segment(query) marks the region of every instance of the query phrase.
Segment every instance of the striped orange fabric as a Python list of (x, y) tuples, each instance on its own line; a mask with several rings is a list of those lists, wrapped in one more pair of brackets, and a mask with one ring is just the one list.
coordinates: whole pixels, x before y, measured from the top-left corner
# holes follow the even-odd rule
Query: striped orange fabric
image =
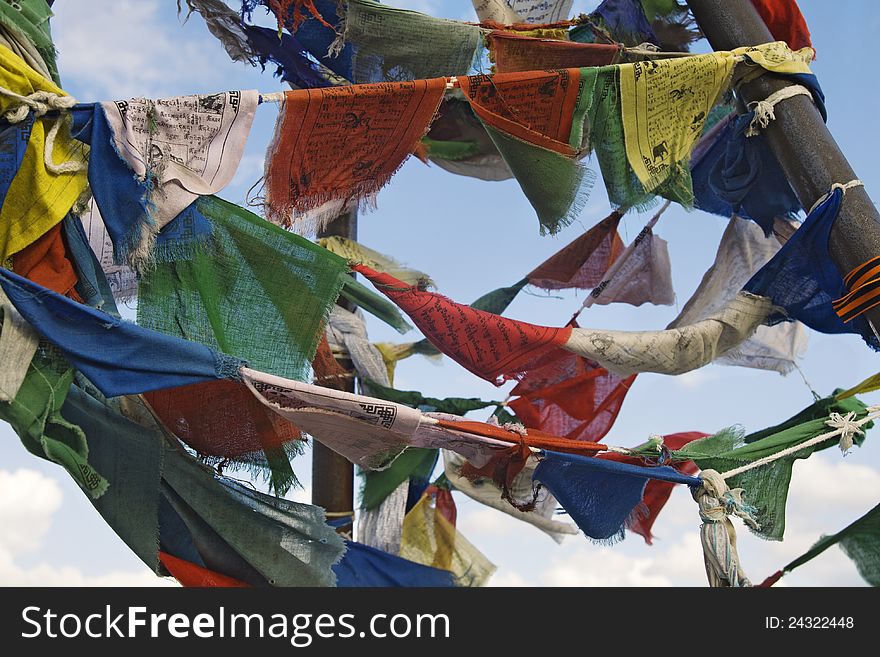
[(832, 302), (833, 307), (837, 315), (845, 322), (851, 321), (870, 309), (880, 305), (880, 255), (871, 259), (849, 272), (844, 279), (844, 283), (849, 291), (846, 295)]

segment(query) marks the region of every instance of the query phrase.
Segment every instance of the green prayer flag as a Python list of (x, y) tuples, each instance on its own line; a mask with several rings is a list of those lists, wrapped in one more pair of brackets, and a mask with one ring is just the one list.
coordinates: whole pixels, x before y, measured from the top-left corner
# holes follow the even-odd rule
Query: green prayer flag
[(494, 406), (498, 406), (501, 402), (493, 401), (486, 401), (476, 398), (466, 398), (452, 397), (441, 399), (426, 397), (417, 391), (405, 391), (386, 387), (369, 380), (362, 380), (368, 395), (416, 408), (424, 412), (438, 412), (459, 415), (463, 415), (470, 411), (477, 410)]
[[(712, 436), (694, 441), (672, 454), (675, 460), (693, 460), (702, 469), (713, 469), (723, 474), (831, 431), (826, 423), (827, 415), (807, 419), (816, 412), (811, 407), (776, 428), (774, 432), (750, 442), (739, 428), (727, 428)], [(755, 533), (770, 540), (782, 540), (785, 527), (785, 508), (794, 460), (808, 458), (813, 452), (831, 447), (839, 443), (839, 435), (817, 445), (802, 449), (791, 454), (727, 479), (730, 488), (744, 488), (743, 499), (755, 509), (754, 517), (760, 526)], [(855, 397), (825, 406), (828, 410), (845, 414), (854, 410), (857, 419), (866, 416), (866, 406)], [(872, 421), (861, 426), (865, 432), (873, 426)]]
[(304, 380), (331, 308), (342, 288), (350, 280), (346, 261), (315, 244), (268, 222), (240, 207), (213, 196), (205, 196), (198, 203), (198, 210), (212, 223), (212, 235), (204, 247), (172, 262), (159, 262), (141, 280), (137, 322), (144, 327), (179, 336), (245, 359), (256, 369), (291, 379)]
[(107, 491), (108, 482), (89, 461), (89, 446), (85, 435), (80, 428), (64, 419), (60, 413), (73, 380), (74, 372), (55, 349), (44, 345), (37, 352), (28, 369), (27, 374), (15, 398), (10, 403), (0, 402), (0, 417), (11, 425), (28, 451), (37, 456), (58, 464), (64, 467), (77, 484), (92, 498), (99, 498)]
[(27, 39), (38, 52), (50, 74), (53, 82), (60, 86), (56, 62), (56, 51), (52, 40), (50, 28), (50, 19), (53, 14), (46, 0), (17, 0), (13, 2), (0, 2), (0, 25), (5, 28)]
[(407, 447), (394, 461), (388, 468), (378, 471), (362, 471), (364, 484), (362, 490), (362, 507), (367, 510), (375, 509), (401, 484), (411, 477), (427, 480), (433, 471), (439, 454), (438, 449)]

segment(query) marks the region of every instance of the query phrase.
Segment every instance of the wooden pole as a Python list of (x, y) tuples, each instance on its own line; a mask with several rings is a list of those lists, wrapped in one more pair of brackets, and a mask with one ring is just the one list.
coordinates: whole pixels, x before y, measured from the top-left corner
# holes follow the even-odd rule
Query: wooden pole
[[(325, 508), (329, 521), (353, 512), (354, 504), (354, 479), (353, 464), (345, 458), (319, 442), (313, 440), (312, 479), (312, 504)], [(327, 225), (325, 229), (318, 233), (318, 237), (340, 236), (355, 240), (357, 236), (357, 211), (353, 210), (336, 218)], [(340, 364), (346, 371), (351, 373), (346, 390), (354, 392), (353, 366), (350, 360), (340, 360)], [(337, 528), (337, 533), (350, 535), (353, 529), (350, 522)], [(355, 310), (346, 300), (340, 299), (338, 303), (349, 310)]]
[[(803, 207), (808, 209), (836, 183), (846, 183), (858, 177), (841, 151), (810, 98), (802, 95), (784, 100), (775, 107), (775, 118), (765, 130), (768, 142)], [(845, 192), (839, 215), (830, 233), (829, 250), (832, 260), (843, 275), (880, 253), (880, 215), (864, 187), (854, 187)], [(757, 45), (775, 40), (749, 0), (687, 0), (700, 28), (715, 50), (731, 50), (739, 47)], [(765, 75), (740, 86), (738, 92), (745, 103), (764, 99), (780, 89), (795, 83), (781, 76)], [(880, 307), (867, 311), (866, 315), (875, 333), (880, 325)]]

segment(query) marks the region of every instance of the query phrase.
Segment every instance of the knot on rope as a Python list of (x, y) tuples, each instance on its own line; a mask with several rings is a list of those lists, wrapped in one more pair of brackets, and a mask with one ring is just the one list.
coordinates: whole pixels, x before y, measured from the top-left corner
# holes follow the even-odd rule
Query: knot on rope
[(833, 183), (828, 191), (818, 199), (814, 203), (807, 214), (811, 214), (817, 207), (830, 198), (834, 191), (839, 189), (845, 194), (847, 190), (857, 187), (863, 187), (864, 183), (859, 179), (855, 179), (845, 183)]
[(699, 506), (699, 514), (703, 524), (701, 528), (701, 541), (703, 549), (705, 566), (710, 587), (729, 587), (752, 586), (742, 569), (736, 547), (736, 531), (728, 516), (733, 515), (740, 517), (750, 526), (757, 529), (758, 525), (752, 516), (753, 510), (742, 500), (743, 488), (730, 489), (721, 474), (714, 470), (709, 469), (701, 472), (699, 476), (704, 485), (692, 489), (692, 493)]
[(812, 97), (811, 92), (805, 87), (801, 85), (792, 85), (783, 88), (767, 97), (766, 99), (748, 103), (748, 108), (754, 111), (754, 116), (745, 134), (748, 138), (758, 135), (761, 129), (766, 129), (769, 125), (770, 121), (775, 120), (775, 105), (785, 99), (801, 95), (806, 95)]
[(37, 91), (26, 96), (19, 95), (4, 88), (0, 87), (0, 93), (18, 101), (18, 105), (4, 112), (3, 116), (9, 123), (16, 124), (26, 119), (31, 111), (37, 117), (43, 116), (51, 110), (69, 110), (76, 104), (76, 100), (70, 96), (61, 96), (55, 93), (46, 91)]
[(850, 411), (844, 416), (837, 412), (830, 412), (829, 419), (825, 421), (826, 425), (841, 432), (839, 446), (844, 455), (853, 447), (854, 436), (866, 433), (860, 427), (860, 423), (856, 418), (856, 412)]
[(524, 438), (528, 435), (527, 429), (523, 424), (514, 422), (507, 422), (501, 426), (506, 430), (515, 433)]

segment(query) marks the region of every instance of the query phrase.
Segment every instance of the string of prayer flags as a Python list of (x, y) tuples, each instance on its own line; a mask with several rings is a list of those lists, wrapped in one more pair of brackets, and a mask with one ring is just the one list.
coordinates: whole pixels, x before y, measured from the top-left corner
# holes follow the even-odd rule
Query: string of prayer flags
[[(70, 129), (62, 116), (53, 120), (33, 120), (28, 131), (29, 115), (42, 114), (46, 111), (72, 107), (74, 101), (67, 93), (34, 70), (8, 48), (0, 44), (0, 86), (9, 92), (0, 94), (0, 112), (10, 124), (25, 122), (20, 136), (27, 137), (24, 152), (20, 154), (20, 165), (1, 176), (6, 186), (0, 210), (0, 264), (6, 264), (9, 257), (35, 241), (60, 222), (85, 190), (87, 185), (86, 166), (87, 153), (80, 143), (71, 138)], [(35, 109), (29, 97), (34, 94), (44, 94), (45, 100)]]
[(497, 30), (492, 32), (486, 37), (490, 51), (490, 59), (495, 63), (495, 70), (499, 73), (506, 73), (541, 70), (550, 70), (610, 65), (616, 63), (621, 54), (621, 46), (612, 44), (585, 44), (574, 42), (531, 38), (516, 33)]
[(282, 496), (293, 486), (298, 483), (288, 459), (302, 452), (303, 444), (299, 430), (260, 403), (242, 383), (233, 381), (214, 381), (152, 391), (143, 395), (158, 419), (183, 442), (193, 449), (202, 461), (216, 466), (247, 470), (253, 475), (261, 475), (268, 480), (275, 494)]
[(50, 19), (53, 15), (49, 4), (44, 0), (18, 0), (14, 3), (0, 3), (0, 43), (14, 52), (30, 66), (44, 76), (60, 86), (56, 62), (56, 52), (51, 36)]
[[(856, 420), (866, 416), (866, 406), (856, 398), (852, 397), (823, 407), (828, 409), (830, 415), (794, 422), (786, 422), (775, 432), (747, 443), (742, 431), (736, 428), (729, 428), (707, 438), (695, 441), (672, 453), (673, 459), (691, 459), (703, 470), (711, 469), (722, 473), (773, 455), (787, 448), (792, 448), (810, 439), (827, 433), (830, 425), (825, 422), (836, 412), (842, 417), (851, 412)], [(785, 509), (789, 485), (795, 460), (809, 457), (815, 451), (829, 448), (841, 442), (840, 437), (831, 437), (826, 442), (803, 449), (727, 479), (728, 486), (744, 489), (744, 500), (755, 509), (752, 515), (760, 528), (753, 530), (760, 536), (769, 540), (782, 540), (785, 527)], [(862, 425), (862, 432), (872, 427), (873, 422)], [(863, 440), (857, 434), (853, 438), (856, 445)], [(813, 413), (808, 409), (802, 412), (808, 417)]]
[(626, 523), (643, 499), (647, 482), (654, 479), (696, 487), (703, 485), (699, 479), (682, 474), (670, 466), (647, 467), (603, 459), (567, 454), (561, 454), (545, 450), (534, 474), (534, 480), (546, 486), (586, 536), (594, 540), (614, 542), (623, 538)]
[(609, 432), (615, 421), (626, 396), (635, 381), (635, 375), (624, 377), (608, 372), (591, 361), (559, 348), (546, 358), (542, 364), (527, 372), (510, 392), (512, 400), (507, 404), (526, 427), (573, 440), (599, 441)]
[(276, 128), (275, 139), (269, 148), (265, 173), (267, 218), (276, 223), (302, 232), (322, 227), (326, 222), (369, 197), (374, 197), (415, 149), (431, 123), (445, 91), (445, 78), (349, 86), (286, 92)]
[(866, 582), (872, 586), (880, 586), (880, 505), (877, 505), (864, 515), (840, 531), (830, 536), (823, 536), (806, 552), (766, 579), (758, 586), (765, 587), (773, 586), (783, 575), (812, 560), (834, 545), (839, 545), (841, 549), (854, 563), (859, 573)]
[[(627, 521), (627, 529), (643, 537), (648, 546), (653, 543), (652, 527), (669, 498), (676, 483), (657, 479), (649, 479), (645, 488), (641, 504), (637, 506), (635, 512), (631, 514)], [(709, 435), (701, 432), (684, 432), (662, 436), (663, 446), (668, 450), (676, 450), (695, 440), (706, 437)], [(644, 465), (644, 458), (609, 452), (600, 454), (597, 458), (636, 465)], [(676, 461), (667, 464), (683, 475), (697, 475), (698, 469), (694, 461)]]
[(774, 257), (747, 282), (743, 289), (750, 293), (766, 297), (776, 310), (770, 315), (768, 323), (773, 324), (785, 321), (797, 320), (822, 333), (855, 333), (860, 335), (872, 349), (880, 349), (880, 344), (866, 317), (862, 314), (845, 323), (835, 312), (833, 302), (847, 292), (844, 280), (831, 258), (828, 249), (830, 232), (839, 212), (844, 190), (836, 188), (810, 212), (800, 227)]
[(418, 270), (402, 265), (393, 258), (373, 250), (354, 240), (336, 235), (332, 236), (319, 238), (317, 242), (320, 246), (349, 261), (363, 264), (378, 271), (390, 274), (396, 278), (412, 285), (424, 284), (433, 287), (434, 283), (427, 274)]
[(529, 0), (472, 0), (474, 9), (481, 22), (496, 22), (505, 25), (511, 25), (523, 23), (540, 25), (545, 24), (550, 24), (565, 20), (569, 17), (574, 0), (550, 0), (546, 2), (536, 3)]
[(344, 42), (352, 45), (353, 83), (370, 83), (411, 80), (466, 75), (472, 67), (482, 40), (480, 27), (461, 22), (432, 17), (418, 12), (392, 7), (368, 0), (347, 0), (346, 5)]
[(589, 289), (599, 285), (604, 274), (625, 249), (617, 229), (622, 215), (619, 211), (613, 211), (610, 215), (549, 258), (527, 275), (528, 283), (541, 289), (554, 290), (570, 288)]
[(184, 338), (245, 359), (255, 368), (292, 379), (304, 380), (331, 309), (346, 279), (346, 261), (301, 237), (279, 228), (244, 209), (215, 197), (201, 197), (196, 208), (211, 224), (211, 242), (184, 258), (158, 263), (141, 278), (138, 308), (138, 323), (143, 327)]
[[(522, 469), (509, 483), (504, 491), (491, 477), (475, 476), (463, 476), (462, 469), (468, 463), (464, 457), (452, 451), (444, 449), (443, 454), (445, 475), (454, 489), (462, 492), (474, 500), (534, 526), (543, 531), (557, 543), (561, 543), (565, 536), (575, 534), (579, 531), (573, 524), (557, 520), (558, 502), (545, 488), (536, 492), (532, 481), (534, 471), (538, 464), (534, 457), (527, 459)], [(513, 500), (516, 505), (512, 504), (509, 499)]]
[(556, 71), (537, 71), (501, 74), (490, 76), (481, 75), (458, 79), (461, 89), (519, 183), (536, 212), (543, 233), (554, 233), (575, 219), (582, 208), (591, 189), (594, 177), (591, 171), (579, 165), (575, 159), (580, 151), (582, 115), (579, 101), (580, 89), (580, 69), (565, 69)]
[(414, 562), (452, 572), (457, 586), (477, 587), (484, 585), (497, 568), (453, 526), (444, 515), (441, 509), (432, 504), (433, 500), (432, 495), (424, 494), (421, 499), (404, 517), (400, 556)]
[(347, 541), (345, 553), (339, 562), (333, 566), (337, 587), (418, 587), (435, 588), (456, 586), (454, 575), (449, 571), (431, 567), (385, 552), (357, 542)]
[(107, 396), (144, 393), (153, 390), (218, 379), (238, 378), (243, 361), (198, 344), (145, 329), (66, 298), (6, 270), (0, 270), (0, 285), (18, 311), (40, 335), (59, 348), (64, 357)]
[(767, 298), (740, 292), (719, 310), (701, 321), (661, 331), (609, 331), (596, 329), (574, 328), (562, 348), (594, 361), (611, 372), (623, 375), (645, 372), (654, 372), (666, 374), (680, 374), (706, 365), (742, 343), (753, 335), (758, 326), (766, 321), (772, 310), (772, 302)]
[(509, 319), (454, 302), (441, 295), (410, 286), (386, 274), (382, 274), (358, 264), (354, 269), (365, 276), (382, 292), (406, 312), (427, 338), (445, 354), (476, 375), (498, 385), (504, 379), (516, 378), (536, 365), (553, 349), (564, 344), (571, 334), (571, 329), (542, 327)]
[(750, 0), (775, 39), (779, 41), (784, 41), (793, 50), (799, 50), (806, 47), (812, 48), (810, 33), (805, 20), (795, 0)]
[[(721, 239), (714, 262), (704, 275), (697, 289), (667, 329), (693, 324), (720, 310), (724, 304), (731, 300), (754, 273), (779, 251), (780, 245), (776, 239), (765, 237), (757, 225), (733, 215)], [(807, 337), (802, 324), (797, 321), (773, 326), (758, 326), (754, 335), (716, 359), (716, 363), (764, 369), (786, 374), (795, 368), (798, 355), (806, 349)]]

